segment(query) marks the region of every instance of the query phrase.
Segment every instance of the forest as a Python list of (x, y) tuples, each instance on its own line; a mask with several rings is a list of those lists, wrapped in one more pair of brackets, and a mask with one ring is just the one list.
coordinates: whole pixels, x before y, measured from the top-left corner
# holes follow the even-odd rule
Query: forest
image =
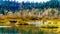
[(37, 9), (42, 10), (50, 8), (56, 8), (59, 12), (60, 10), (60, 0), (51, 0), (46, 2), (41, 2), (37, 3), (39, 2), (33, 3), (35, 2), (31, 2), (27, 1), (29, 2), (24, 2), (24, 1), (21, 3), (20, 3), (13, 1), (0, 1), (0, 14), (4, 14), (5, 15), (4, 11), (5, 13), (6, 9), (8, 13), (10, 11), (14, 13), (17, 11), (17, 12), (21, 10), (28, 10), (26, 9), (32, 10), (32, 8), (33, 8)]

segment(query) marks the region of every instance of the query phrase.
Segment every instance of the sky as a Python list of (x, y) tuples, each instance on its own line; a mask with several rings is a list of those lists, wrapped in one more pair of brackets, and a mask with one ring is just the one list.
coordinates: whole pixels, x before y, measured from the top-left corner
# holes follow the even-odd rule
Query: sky
[[(16, 0), (16, 1), (20, 2), (24, 1), (25, 2), (29, 1), (30, 2), (45, 2), (50, 0)], [(15, 0), (13, 0), (11, 0), (13, 1)]]

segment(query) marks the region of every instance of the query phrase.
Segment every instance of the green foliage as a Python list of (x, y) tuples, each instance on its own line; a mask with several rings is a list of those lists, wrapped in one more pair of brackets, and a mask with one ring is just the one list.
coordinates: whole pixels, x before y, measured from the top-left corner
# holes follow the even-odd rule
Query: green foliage
[[(38, 2), (40, 3), (36, 2), (37, 3), (31, 2), (32, 3), (28, 2), (24, 2), (20, 3), (10, 2), (6, 1), (2, 3), (1, 1), (0, 4), (0, 13), (2, 14), (6, 14), (4, 10), (5, 9), (9, 11), (12, 11), (14, 13), (17, 11), (21, 10), (21, 7), (24, 11), (25, 8), (25, 10), (29, 9), (29, 11), (33, 9), (32, 8), (38, 9), (43, 11), (41, 13), (44, 11), (44, 8), (48, 9), (49, 8), (60, 8), (60, 1), (58, 0), (49, 0), (51, 1), (43, 2)], [(54, 11), (52, 9), (52, 14), (54, 14)], [(14, 3), (15, 3), (15, 4), (14, 5)], [(2, 5), (3, 4), (5, 5)]]
[(58, 15), (60, 15), (60, 11), (58, 11)]
[(55, 12), (52, 8), (51, 13), (53, 16), (55, 13)]

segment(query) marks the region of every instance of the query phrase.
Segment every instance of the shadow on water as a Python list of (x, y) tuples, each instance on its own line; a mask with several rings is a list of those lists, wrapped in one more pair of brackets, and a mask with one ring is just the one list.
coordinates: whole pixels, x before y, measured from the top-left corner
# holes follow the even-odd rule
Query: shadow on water
[(9, 28), (0, 28), (0, 33), (2, 34), (3, 33), (7, 34), (5, 33), (10, 34), (58, 34), (58, 28), (42, 28), (36, 27), (32, 25), (27, 25), (29, 26), (25, 25), (18, 25), (20, 26), (16, 26)]

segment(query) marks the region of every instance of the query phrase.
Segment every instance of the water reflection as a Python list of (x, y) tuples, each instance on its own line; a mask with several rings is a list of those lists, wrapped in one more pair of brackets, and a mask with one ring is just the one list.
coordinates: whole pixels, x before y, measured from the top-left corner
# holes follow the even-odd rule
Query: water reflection
[(59, 34), (60, 32), (58, 32), (59, 30), (57, 29), (60, 29), (60, 28), (42, 28), (36, 27), (32, 25), (16, 25), (18, 26), (13, 26), (10, 28), (0, 28), (0, 33), (3, 34), (1, 33), (6, 34)]
[(14, 34), (19, 33), (18, 29), (13, 27), (11, 28), (0, 28), (0, 33), (5, 34)]

